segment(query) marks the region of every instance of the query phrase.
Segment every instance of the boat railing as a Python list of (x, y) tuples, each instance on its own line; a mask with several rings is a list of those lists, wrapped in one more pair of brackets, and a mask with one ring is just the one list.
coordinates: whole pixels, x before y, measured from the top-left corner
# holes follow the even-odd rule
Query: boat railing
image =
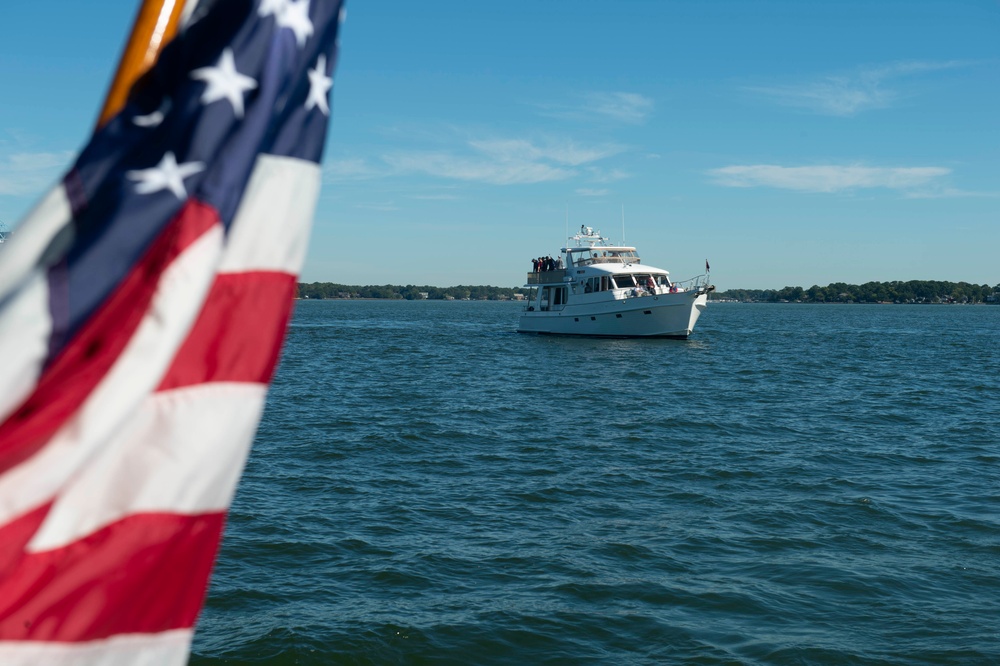
[(638, 286), (615, 289), (615, 300), (621, 300), (632, 298), (694, 291), (699, 294), (714, 291), (715, 287), (709, 284), (708, 274), (681, 281), (674, 281), (670, 285), (658, 284), (652, 288)]
[(528, 272), (527, 277), (526, 284), (530, 285), (539, 284), (559, 284), (564, 283), (564, 279), (567, 274), (566, 269), (556, 269), (552, 270), (535, 272)]
[(680, 290), (687, 291), (693, 291), (704, 292), (713, 291), (714, 287), (709, 284), (709, 274), (702, 274), (686, 280), (671, 283)]

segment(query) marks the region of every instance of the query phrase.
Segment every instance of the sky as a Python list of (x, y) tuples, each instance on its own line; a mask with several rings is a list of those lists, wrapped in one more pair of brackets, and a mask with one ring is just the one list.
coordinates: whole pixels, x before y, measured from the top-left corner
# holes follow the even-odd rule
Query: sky
[[(582, 224), (637, 248), (644, 261), (683, 279), (702, 273), (707, 258), (718, 288), (772, 288), (897, 280), (942, 280), (1000, 284), (1000, 0), (815, 1), (539, 0), (474, 1), (349, 0), (332, 98), (333, 113), (312, 240), (301, 280), (359, 285), (380, 284), (521, 286), (535, 256), (555, 254)], [(0, 221), (12, 228), (69, 166), (90, 133), (139, 3), (132, 0), (8, 2), (0, 25)]]

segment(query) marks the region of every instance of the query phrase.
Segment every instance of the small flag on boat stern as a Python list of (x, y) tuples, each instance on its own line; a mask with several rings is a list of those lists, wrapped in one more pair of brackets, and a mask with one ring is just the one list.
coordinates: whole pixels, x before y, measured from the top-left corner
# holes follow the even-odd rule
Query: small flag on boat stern
[(709, 262), (706, 258), (706, 273), (710, 272), (710, 269)]
[(124, 106), (97, 129), (64, 179), (35, 206), (0, 253), (0, 336), (8, 353), (0, 367), (0, 664), (186, 664), (197, 617), (203, 603), (227, 512), (254, 435), (287, 326), (320, 185), (320, 162), (330, 114), (329, 97), (343, 7), (341, 0), (202, 0), (147, 73), (133, 85)]

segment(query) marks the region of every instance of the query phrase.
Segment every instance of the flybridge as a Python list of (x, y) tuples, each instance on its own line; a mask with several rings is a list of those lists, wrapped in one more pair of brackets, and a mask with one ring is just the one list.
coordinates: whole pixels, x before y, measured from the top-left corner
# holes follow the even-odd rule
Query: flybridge
[(591, 227), (581, 226), (580, 232), (568, 239), (576, 244), (561, 249), (565, 256), (567, 267), (600, 264), (637, 264), (641, 262), (635, 247), (627, 246), (615, 246), (610, 243), (610, 239), (602, 236), (600, 230), (596, 231)]
[[(591, 227), (581, 225), (580, 232), (568, 239), (572, 241), (576, 241), (575, 247), (581, 247), (610, 246), (610, 239), (602, 236), (600, 230), (596, 231)], [(563, 248), (564, 251), (568, 248)]]
[(581, 248), (571, 248), (565, 249), (567, 267), (592, 265), (597, 264), (637, 264), (642, 262), (634, 248), (626, 247), (602, 246), (599, 250), (595, 247)]

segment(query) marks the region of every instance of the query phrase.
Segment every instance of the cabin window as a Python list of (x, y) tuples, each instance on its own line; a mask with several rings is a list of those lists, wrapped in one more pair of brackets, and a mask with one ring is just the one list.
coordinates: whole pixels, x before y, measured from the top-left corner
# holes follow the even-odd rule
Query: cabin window
[(635, 280), (631, 274), (620, 274), (614, 276), (614, 281), (618, 288), (631, 288), (636, 286)]
[(561, 309), (567, 303), (568, 288), (564, 286), (559, 287), (547, 287), (543, 290), (540, 303), (540, 309), (544, 311), (552, 309)]
[(592, 263), (591, 251), (588, 249), (584, 250), (571, 251), (567, 252), (567, 260), (570, 266), (584, 266)]
[(601, 283), (600, 284), (600, 291), (606, 291), (613, 288), (609, 276), (604, 275), (600, 279)]

